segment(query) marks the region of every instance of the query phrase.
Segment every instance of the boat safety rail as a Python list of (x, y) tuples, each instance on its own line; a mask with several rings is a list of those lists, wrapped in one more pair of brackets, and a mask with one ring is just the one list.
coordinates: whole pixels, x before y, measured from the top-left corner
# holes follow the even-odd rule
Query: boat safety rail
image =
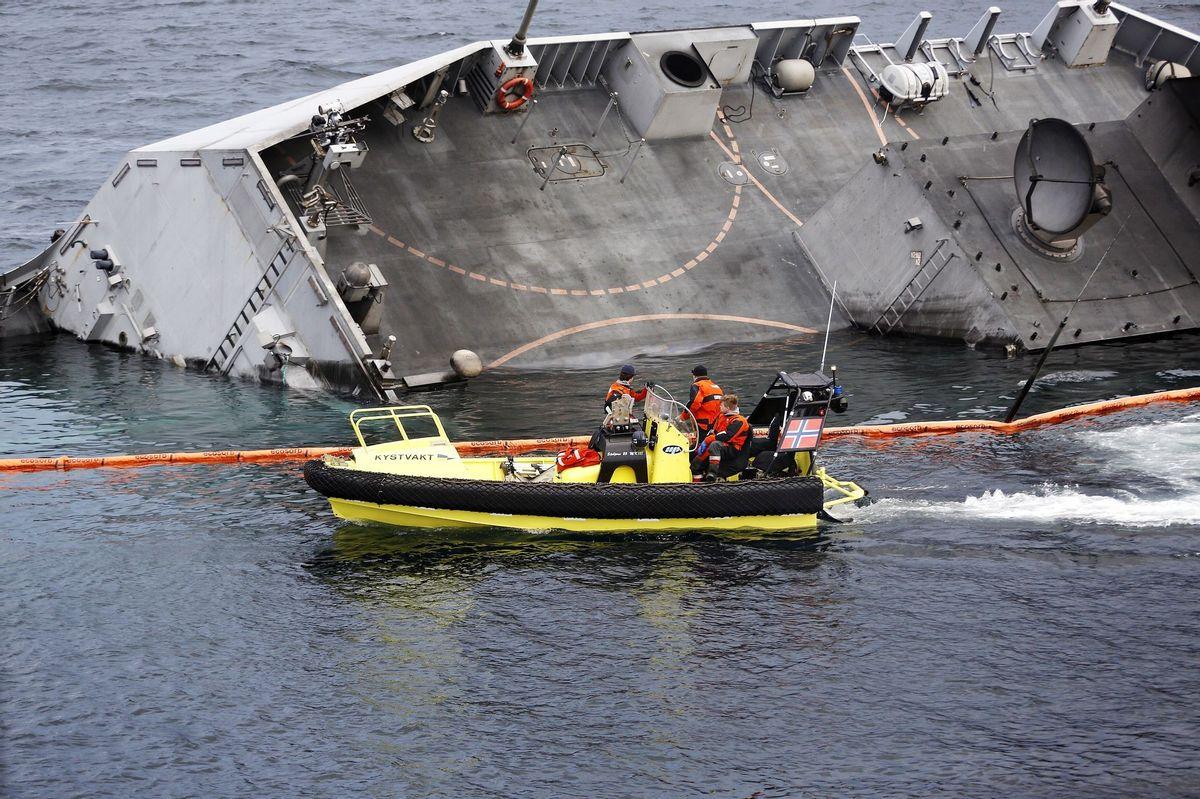
[[(411, 405), (356, 409), (350, 413), (350, 423), (361, 446), (369, 446), (362, 430), (364, 424), (369, 426), (384, 422), (389, 422), (388, 427), (393, 427), (397, 436), (388, 441), (402, 440), (403, 441), (433, 438), (449, 441), (440, 419), (429, 405)], [(411, 430), (406, 428), (405, 419), (411, 423), (418, 419), (423, 420), (418, 430), (423, 433), (429, 431), (427, 424), (431, 424), (436, 431), (436, 435), (413, 435)]]
[(647, 418), (672, 425), (688, 439), (690, 446), (689, 450), (694, 452), (698, 444), (699, 429), (697, 420), (689, 408), (675, 399), (665, 387), (655, 385), (649, 388), (649, 394), (645, 402), (644, 411)]
[[(1086, 417), (1097, 417), (1129, 409), (1162, 403), (1200, 402), (1200, 386), (1133, 396), (1073, 406), (1031, 416), (1008, 423), (994, 420), (974, 419), (825, 428), (823, 435), (825, 439), (860, 437), (883, 440), (977, 432), (1012, 434)], [(304, 461), (328, 455), (345, 456), (350, 453), (350, 446), (252, 450), (212, 451), (78, 457), (24, 457), (0, 459), (0, 472), (69, 470), (107, 467), (124, 468), (154, 465), (268, 463)], [(503, 456), (540, 452), (555, 453), (572, 446), (586, 446), (589, 436), (460, 442), (453, 445), (461, 456)], [(363, 409), (354, 413), (367, 414), (390, 409)], [(393, 419), (391, 415), (382, 413), (382, 418)], [(439, 421), (438, 429), (444, 434)]]
[(839, 480), (827, 474), (825, 468), (819, 467), (813, 473), (820, 479), (825, 490), (834, 492), (837, 496), (824, 502), (824, 507), (827, 511), (831, 507), (855, 502), (865, 497), (866, 493), (864, 489), (852, 482)]

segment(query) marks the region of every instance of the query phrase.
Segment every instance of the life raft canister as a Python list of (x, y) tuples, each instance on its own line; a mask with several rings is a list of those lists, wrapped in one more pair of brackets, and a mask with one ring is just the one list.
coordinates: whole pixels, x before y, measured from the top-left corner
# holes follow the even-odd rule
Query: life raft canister
[(534, 92), (534, 82), (527, 76), (517, 76), (507, 81), (497, 89), (496, 99), (499, 106), (506, 111), (514, 110), (525, 104), (532, 96)]

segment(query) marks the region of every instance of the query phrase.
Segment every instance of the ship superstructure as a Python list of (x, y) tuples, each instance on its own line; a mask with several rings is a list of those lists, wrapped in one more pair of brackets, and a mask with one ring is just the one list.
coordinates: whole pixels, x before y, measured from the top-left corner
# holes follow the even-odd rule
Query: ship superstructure
[[(1196, 328), (1200, 320), (1200, 81), (1200, 37), (1118, 4), (1061, 0), (1027, 33), (1000, 33), (1007, 20), (993, 7), (962, 38), (928, 39), (926, 11), (891, 43), (879, 45), (860, 34), (858, 17), (768, 22), (718, 28), (542, 38), (517, 37), (473, 44), (131, 151), (69, 229), (58, 231), (46, 252), (0, 276), (0, 335), (29, 332), (51, 325), (77, 335), (234, 376), (364, 391), (389, 399), (405, 389), (471, 377), (481, 369), (625, 360), (651, 341), (660, 352), (698, 349), (714, 343), (811, 335), (823, 326), (836, 282), (834, 323), (883, 334), (923, 334), (979, 344), (1040, 349), (1086, 284), (1063, 341), (1078, 344)], [(1051, 155), (1031, 172), (1045, 189), (1082, 182), (1077, 224), (1058, 232), (1014, 184), (1014, 157), (1033, 120), (1063, 119), (1077, 130), (1095, 166), (1080, 180), (1056, 178)]]

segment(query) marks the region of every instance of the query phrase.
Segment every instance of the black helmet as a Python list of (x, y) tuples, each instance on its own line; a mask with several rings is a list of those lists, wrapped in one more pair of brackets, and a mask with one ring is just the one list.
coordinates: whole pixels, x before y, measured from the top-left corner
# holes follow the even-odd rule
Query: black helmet
[(708, 370), (706, 366), (701, 364), (694, 366), (691, 372), (692, 375), (697, 377), (708, 376)]
[(624, 364), (621, 368), (619, 373), (621, 377), (632, 377), (636, 375), (636, 371), (633, 365), (629, 364)]

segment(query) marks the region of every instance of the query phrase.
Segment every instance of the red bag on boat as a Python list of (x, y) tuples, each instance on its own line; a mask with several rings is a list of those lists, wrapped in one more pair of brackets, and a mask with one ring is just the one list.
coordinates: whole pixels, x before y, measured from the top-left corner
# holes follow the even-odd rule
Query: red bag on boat
[(600, 452), (589, 448), (571, 447), (557, 455), (556, 460), (556, 470), (560, 472), (571, 468), (595, 465), (601, 462)]

